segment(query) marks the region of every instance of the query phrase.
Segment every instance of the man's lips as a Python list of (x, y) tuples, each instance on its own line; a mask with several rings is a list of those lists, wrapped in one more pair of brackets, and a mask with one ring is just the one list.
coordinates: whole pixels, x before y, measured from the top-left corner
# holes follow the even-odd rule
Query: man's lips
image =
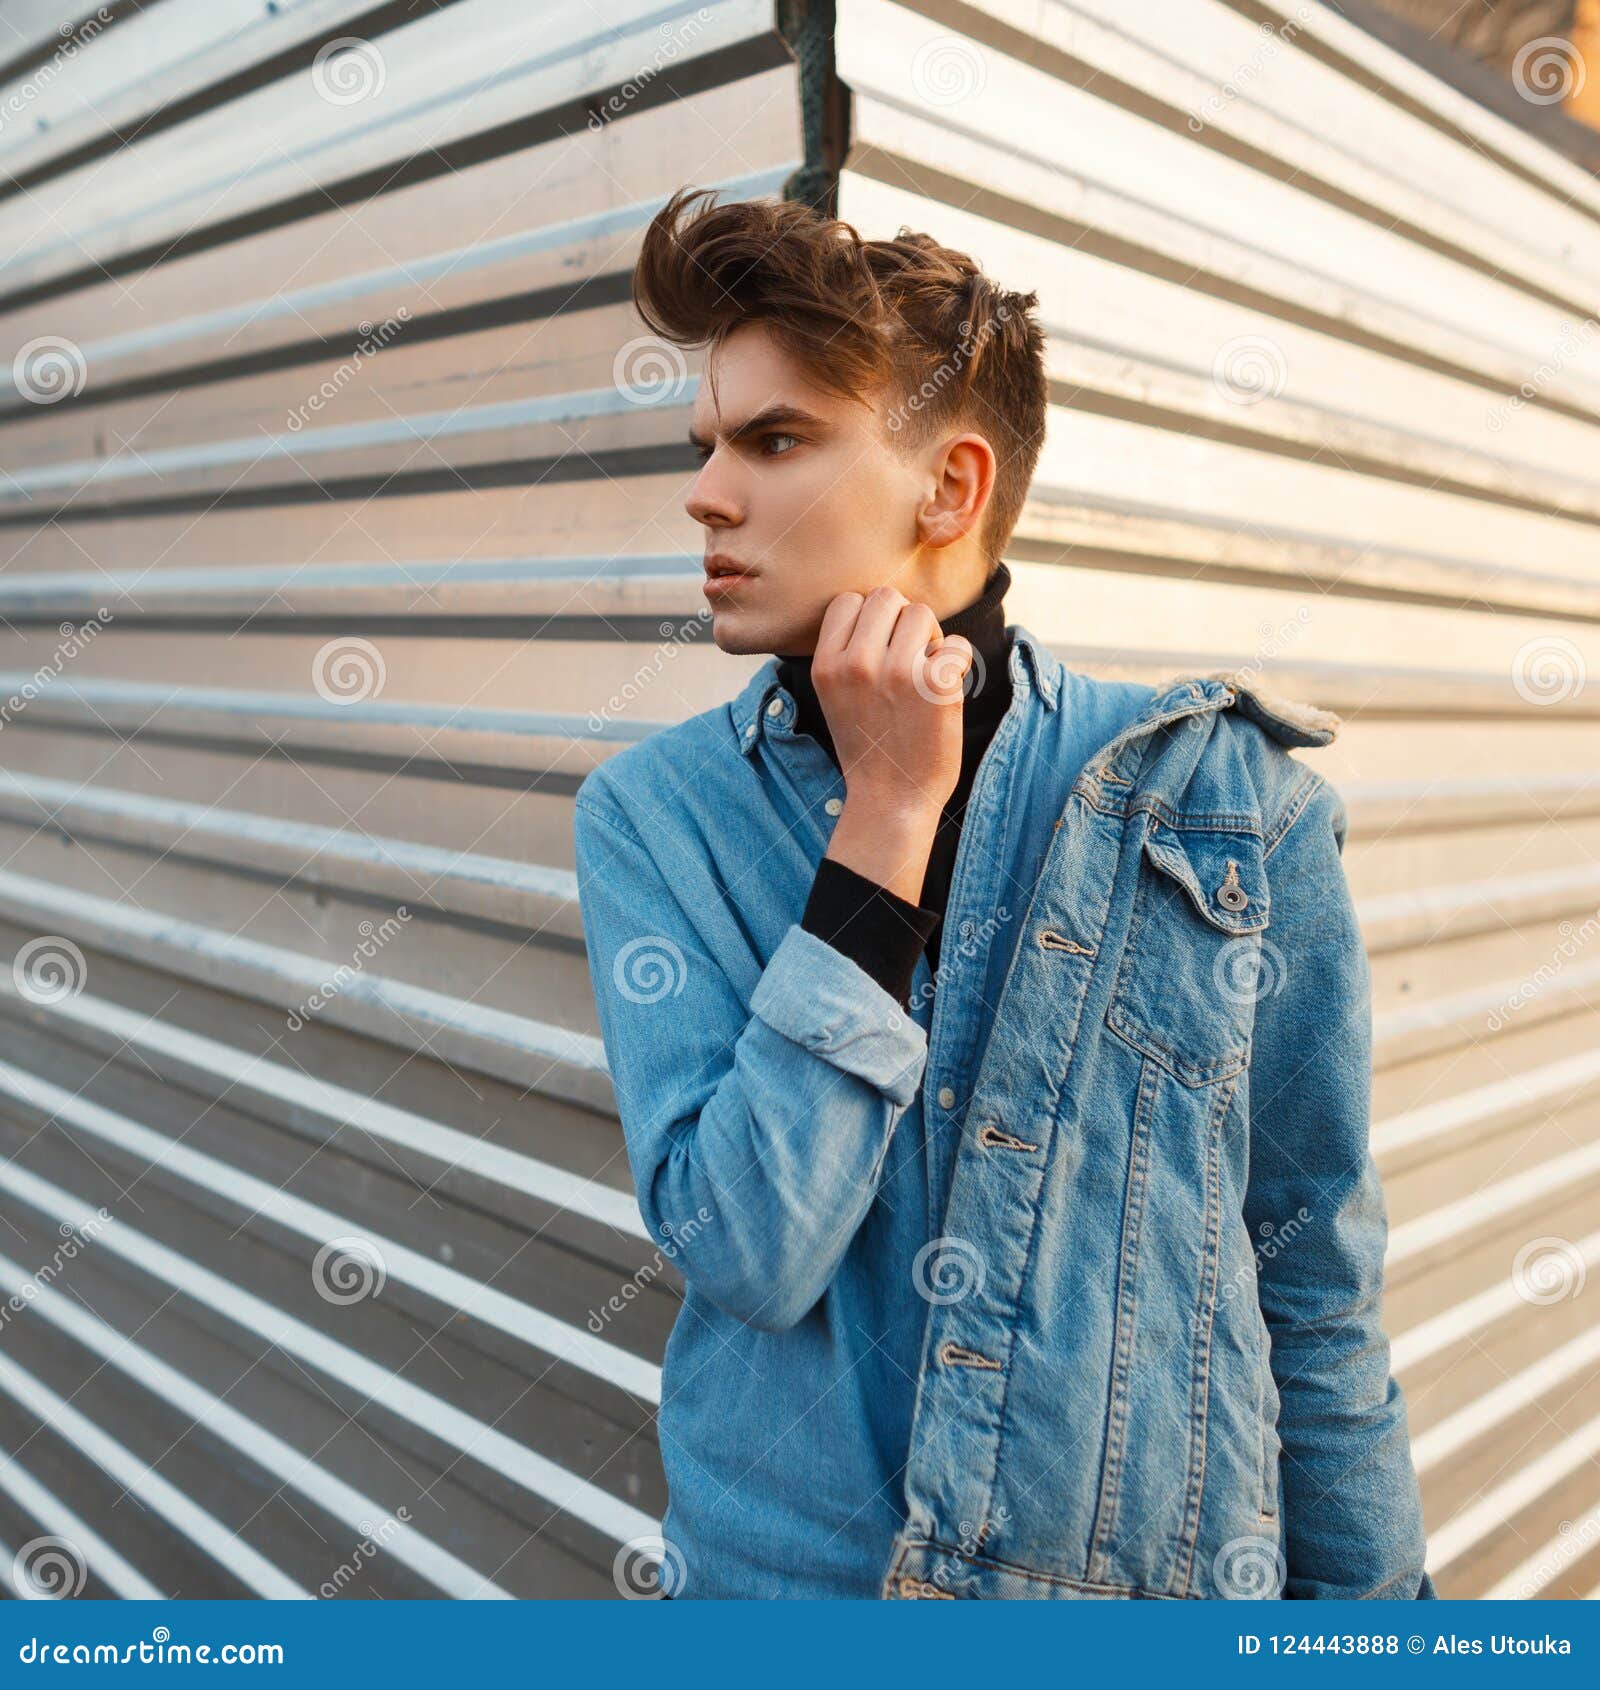
[(730, 575), (743, 575), (753, 573), (745, 566), (724, 554), (712, 554), (704, 560), (705, 573), (710, 580)]

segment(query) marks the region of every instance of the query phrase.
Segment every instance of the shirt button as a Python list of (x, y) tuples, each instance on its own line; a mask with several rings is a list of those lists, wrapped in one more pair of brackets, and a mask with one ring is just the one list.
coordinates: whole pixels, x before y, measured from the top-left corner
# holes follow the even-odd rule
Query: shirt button
[(774, 717), (780, 714), (783, 708), (783, 702), (781, 698), (775, 697), (769, 702), (767, 709), (767, 714)]
[(956, 1099), (956, 1095), (951, 1087), (946, 1086), (941, 1088), (938, 1094), (938, 1102), (941, 1108), (948, 1110), (954, 1106)]
[(828, 814), (836, 816), (841, 813), (843, 806), (843, 801), (837, 797), (831, 797), (825, 801), (825, 809)]
[(745, 737), (753, 736), (756, 731), (756, 725), (752, 723), (745, 728)]

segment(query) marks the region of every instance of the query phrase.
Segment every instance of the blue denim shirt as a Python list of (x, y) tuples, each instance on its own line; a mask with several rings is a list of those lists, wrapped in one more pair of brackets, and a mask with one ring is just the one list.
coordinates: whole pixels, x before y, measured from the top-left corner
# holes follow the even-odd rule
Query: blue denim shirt
[(686, 1293), (666, 1348), (658, 1432), (669, 1489), (662, 1583), (676, 1597), (1431, 1598), (1405, 1409), (1379, 1319), (1387, 1216), (1369, 1148), (1370, 978), (1341, 862), (1346, 817), (1336, 790), (1287, 749), (1328, 743), (1338, 718), (1272, 698), (1240, 677), (1179, 677), (1156, 688), (1070, 672), (1024, 626), (1012, 625), (1012, 701), (978, 768), (956, 859), (937, 989), (922, 957), (908, 1013), (855, 963), (798, 924), (846, 787), (766, 661), (731, 703), (650, 735), (588, 774), (575, 801), (575, 861), (597, 1009), (642, 1217), (682, 1274)]

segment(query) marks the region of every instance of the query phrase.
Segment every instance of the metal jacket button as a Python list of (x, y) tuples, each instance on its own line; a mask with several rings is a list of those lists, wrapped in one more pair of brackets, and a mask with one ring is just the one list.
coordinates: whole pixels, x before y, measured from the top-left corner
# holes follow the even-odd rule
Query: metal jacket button
[(1216, 895), (1219, 903), (1228, 910), (1237, 912), (1244, 909), (1249, 903), (1249, 895), (1239, 882), (1236, 861), (1229, 859), (1227, 863), (1227, 872), (1225, 880), (1217, 889)]

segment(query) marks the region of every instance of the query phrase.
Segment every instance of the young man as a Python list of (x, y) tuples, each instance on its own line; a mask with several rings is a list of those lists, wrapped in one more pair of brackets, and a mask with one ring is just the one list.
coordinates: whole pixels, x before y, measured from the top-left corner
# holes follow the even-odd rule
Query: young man
[(1342, 869), (1343, 803), (1289, 748), (1327, 744), (1339, 719), (1224, 676), (1113, 684), (1065, 669), (1026, 627), (1004, 623), (1002, 551), (1020, 512), (1044, 432), (1047, 392), (1036, 296), (1004, 292), (926, 235), (872, 242), (795, 204), (710, 204), (685, 191), (651, 223), (633, 280), (640, 315), (673, 342), (710, 347), (690, 431), (701, 465), (685, 504), (706, 532), (707, 594), (721, 651), (772, 654), (730, 703), (650, 736), (594, 770), (576, 796), (575, 853), (597, 1007), (641, 1212), (687, 1287), (665, 1354), (659, 1437), (669, 1487), (663, 1586), (682, 1597), (1429, 1598), (1418, 1487), (1379, 1312), (1387, 1218), (1367, 1143), (1371, 1036), (1367, 966)]

